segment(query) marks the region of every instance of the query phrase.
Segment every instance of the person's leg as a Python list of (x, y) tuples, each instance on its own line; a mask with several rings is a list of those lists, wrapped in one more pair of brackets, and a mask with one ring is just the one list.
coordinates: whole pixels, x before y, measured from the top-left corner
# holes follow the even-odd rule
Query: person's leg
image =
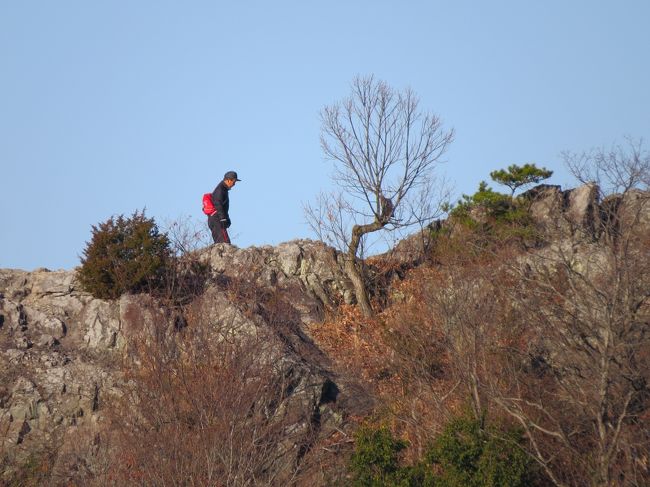
[(231, 244), (230, 238), (226, 228), (222, 226), (221, 225), (221, 230), (223, 238), (223, 240), (222, 240), (224, 243)]
[(211, 231), (214, 243), (226, 243), (231, 244), (230, 238), (226, 229), (222, 224), (219, 218), (212, 216), (208, 218), (208, 225)]
[(208, 225), (211, 231), (214, 243), (224, 243), (224, 236), (220, 222), (216, 217), (210, 216), (208, 219)]

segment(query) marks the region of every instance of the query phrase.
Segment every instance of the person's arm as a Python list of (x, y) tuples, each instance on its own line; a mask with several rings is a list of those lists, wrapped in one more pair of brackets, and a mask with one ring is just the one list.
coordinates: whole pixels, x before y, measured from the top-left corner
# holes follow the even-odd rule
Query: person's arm
[(229, 220), (229, 217), (226, 212), (223, 206), (224, 194), (226, 190), (220, 183), (215, 189), (212, 196), (214, 206), (217, 211), (216, 215), (224, 228)]

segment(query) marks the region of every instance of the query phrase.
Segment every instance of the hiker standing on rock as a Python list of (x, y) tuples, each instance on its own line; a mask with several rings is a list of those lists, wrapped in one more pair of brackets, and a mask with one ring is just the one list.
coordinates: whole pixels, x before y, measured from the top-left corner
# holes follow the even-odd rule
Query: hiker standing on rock
[(225, 172), (223, 179), (216, 187), (212, 193), (212, 201), (216, 211), (208, 217), (208, 225), (211, 231), (214, 243), (231, 243), (227, 230), (231, 226), (231, 221), (229, 215), (229, 191), (239, 180), (236, 172), (232, 171)]

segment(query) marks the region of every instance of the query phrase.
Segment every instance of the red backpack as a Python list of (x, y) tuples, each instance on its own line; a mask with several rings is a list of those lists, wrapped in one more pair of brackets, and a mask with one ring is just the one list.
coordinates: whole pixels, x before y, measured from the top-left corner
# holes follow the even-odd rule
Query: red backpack
[(203, 213), (204, 213), (209, 216), (213, 215), (214, 214), (218, 212), (214, 206), (212, 199), (212, 193), (206, 193), (203, 195), (202, 202), (202, 207)]

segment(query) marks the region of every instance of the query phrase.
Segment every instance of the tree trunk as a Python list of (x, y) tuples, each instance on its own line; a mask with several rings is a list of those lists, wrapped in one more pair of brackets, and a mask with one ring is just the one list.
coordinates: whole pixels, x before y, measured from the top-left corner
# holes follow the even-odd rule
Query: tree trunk
[(354, 289), (357, 302), (365, 318), (366, 317), (371, 317), (374, 315), (367, 293), (365, 284), (361, 273), (356, 264), (356, 259), (347, 257), (345, 264), (345, 269), (348, 276), (352, 282)]
[(348, 276), (352, 282), (355, 292), (357, 302), (360, 307), (362, 312), (365, 317), (373, 317), (374, 313), (370, 304), (363, 276), (356, 263), (356, 257), (362, 236), (366, 233), (374, 232), (382, 228), (384, 224), (377, 220), (369, 225), (353, 225), (352, 234), (346, 257), (345, 269)]

